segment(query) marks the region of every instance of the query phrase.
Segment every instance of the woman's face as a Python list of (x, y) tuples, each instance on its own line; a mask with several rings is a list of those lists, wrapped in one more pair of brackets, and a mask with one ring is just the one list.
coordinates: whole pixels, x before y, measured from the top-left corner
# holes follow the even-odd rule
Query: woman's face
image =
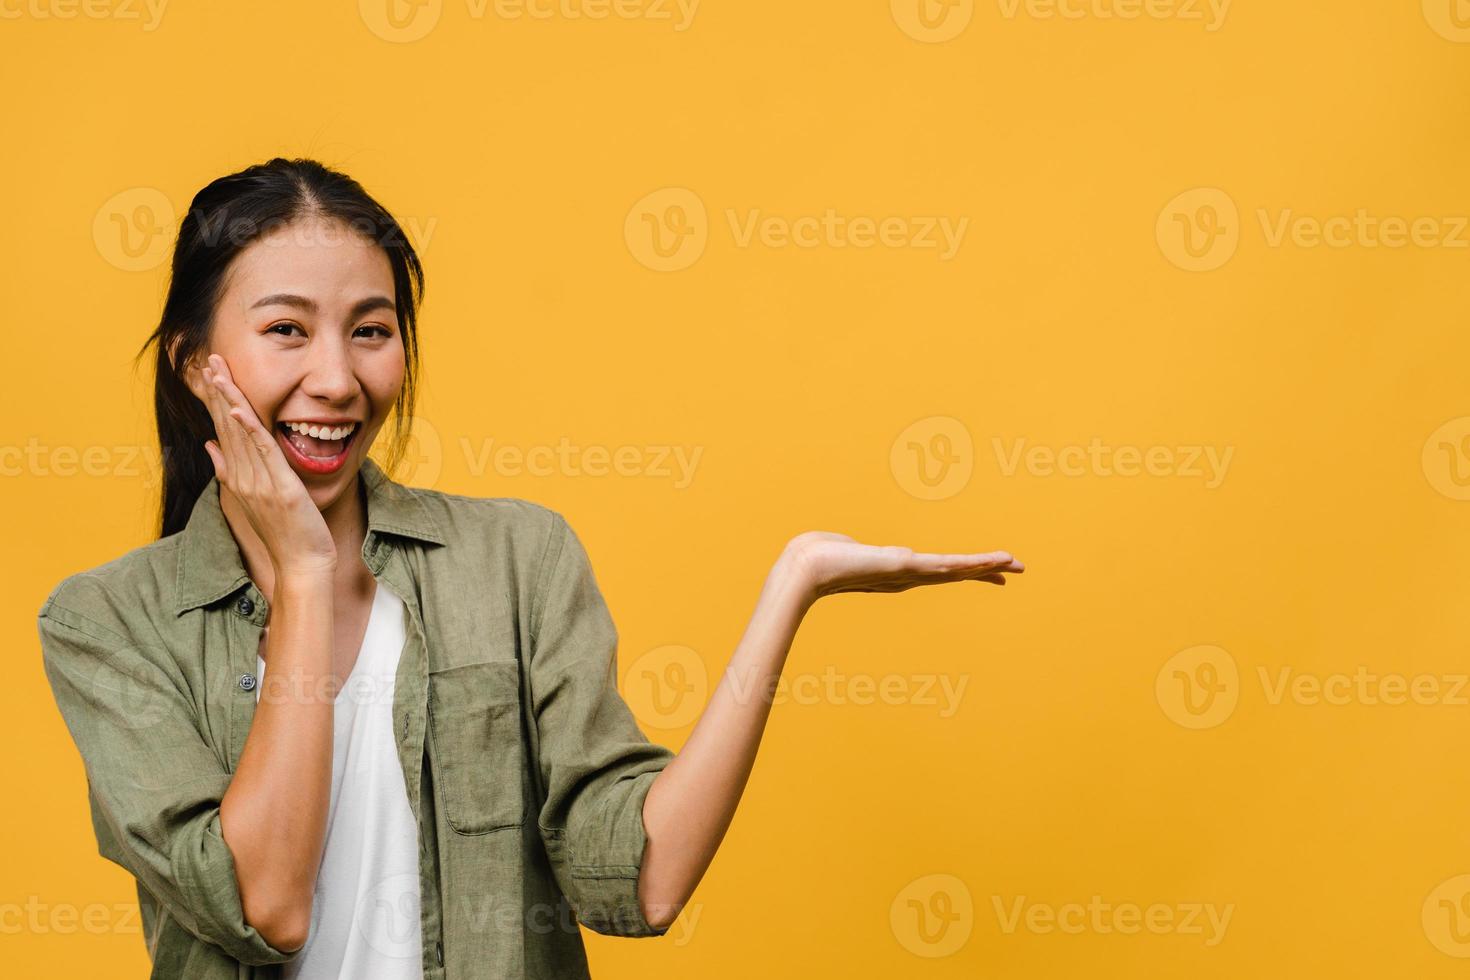
[[(207, 350), (198, 357), (202, 366), (211, 352), (224, 358), (233, 379), (320, 509), (326, 509), (352, 487), (361, 463), (399, 395), (405, 377), (405, 350), (396, 313), (393, 273), (385, 251), (341, 222), (314, 217), (301, 219), (248, 245), (232, 262), (216, 311)], [(315, 436), (290, 432), (286, 423), (309, 423), (327, 426)], [(198, 369), (189, 373), (189, 385), (201, 398), (206, 391)], [(355, 425), (345, 439), (327, 440), (337, 425)]]

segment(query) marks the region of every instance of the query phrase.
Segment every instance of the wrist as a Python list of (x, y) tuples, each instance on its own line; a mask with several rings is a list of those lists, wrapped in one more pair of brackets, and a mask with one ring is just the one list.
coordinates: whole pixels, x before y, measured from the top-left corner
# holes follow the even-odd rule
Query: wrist
[(335, 564), (301, 567), (280, 566), (274, 569), (275, 592), (279, 595), (284, 593), (303, 594), (315, 596), (325, 593), (329, 595), (333, 592), (335, 580)]
[(804, 614), (820, 596), (810, 569), (799, 548), (788, 545), (773, 566), (767, 580), (767, 591), (796, 606), (798, 613)]

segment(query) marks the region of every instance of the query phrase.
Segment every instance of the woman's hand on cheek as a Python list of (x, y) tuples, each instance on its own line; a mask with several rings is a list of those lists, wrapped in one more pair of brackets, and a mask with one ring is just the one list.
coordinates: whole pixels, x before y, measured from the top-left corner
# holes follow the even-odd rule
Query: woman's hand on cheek
[(278, 574), (302, 573), (307, 574), (330, 573), (336, 567), (336, 549), (324, 518), (271, 432), (266, 430), (241, 390), (232, 382), (227, 364), (220, 355), (212, 354), (202, 374), (218, 441), (206, 440), (205, 448), (215, 466), (217, 478), (241, 501), (250, 523), (267, 548)]

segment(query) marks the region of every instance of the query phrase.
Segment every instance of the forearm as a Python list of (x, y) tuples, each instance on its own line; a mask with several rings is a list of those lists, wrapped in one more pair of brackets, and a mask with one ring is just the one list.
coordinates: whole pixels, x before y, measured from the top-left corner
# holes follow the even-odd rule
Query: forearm
[(333, 741), (333, 706), (332, 659), (334, 622), (332, 578), (330, 574), (276, 580), (265, 656), (267, 666), (255, 714), (237, 769), (221, 804), (221, 831), (234, 857), (245, 917), (273, 945), (289, 949), (305, 941), (317, 871), (322, 855), (330, 794)]
[(643, 820), (648, 839), (639, 880), (639, 901), (649, 922), (661, 926), (672, 922), (706, 871), (729, 826), (751, 772), (771, 706), (772, 695), (799, 625), (813, 600), (803, 575), (788, 555), (783, 555), (766, 579), (754, 613), (721, 680), (682, 750), (656, 777), (644, 801)]

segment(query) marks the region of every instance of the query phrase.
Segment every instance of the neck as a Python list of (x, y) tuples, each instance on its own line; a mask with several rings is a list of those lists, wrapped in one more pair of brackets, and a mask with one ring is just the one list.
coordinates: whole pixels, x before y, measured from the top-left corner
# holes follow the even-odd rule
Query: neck
[[(367, 529), (366, 510), (362, 477), (360, 473), (354, 477), (351, 487), (320, 511), (334, 542), (338, 559), (336, 579), (339, 584), (359, 580), (368, 571), (360, 556)], [(275, 570), (269, 549), (250, 522), (243, 503), (221, 482), (219, 493), (221, 509), (233, 536), (238, 544), (247, 573), (267, 599), (274, 593)]]

